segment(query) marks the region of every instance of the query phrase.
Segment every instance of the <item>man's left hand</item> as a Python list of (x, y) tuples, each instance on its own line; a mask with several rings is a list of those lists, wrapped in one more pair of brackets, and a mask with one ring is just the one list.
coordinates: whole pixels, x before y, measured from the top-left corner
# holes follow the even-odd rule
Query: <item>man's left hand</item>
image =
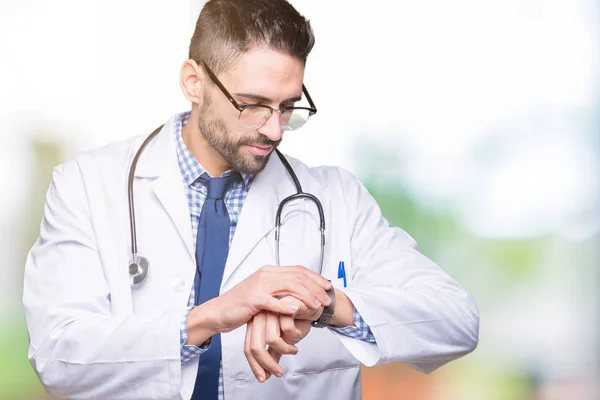
[[(244, 348), (244, 353), (255, 376), (260, 382), (264, 382), (273, 374), (278, 377), (282, 377), (283, 371), (279, 363), (282, 354), (297, 354), (298, 349), (295, 345), (307, 335), (310, 330), (312, 321), (318, 319), (322, 311), (322, 307), (317, 310), (306, 310), (300, 309), (296, 315), (285, 315), (264, 311), (254, 316), (252, 320), (248, 322)], [(291, 296), (287, 296), (281, 299), (291, 303), (296, 303), (301, 306), (300, 301)]]

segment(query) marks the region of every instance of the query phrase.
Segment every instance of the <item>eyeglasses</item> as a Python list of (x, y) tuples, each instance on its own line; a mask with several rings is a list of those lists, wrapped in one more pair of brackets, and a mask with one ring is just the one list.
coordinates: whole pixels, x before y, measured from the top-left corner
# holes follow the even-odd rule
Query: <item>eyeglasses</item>
[(258, 129), (264, 125), (274, 112), (280, 113), (279, 120), (281, 129), (287, 131), (295, 130), (303, 126), (312, 115), (316, 114), (317, 110), (306, 88), (303, 83), (303, 92), (309, 103), (310, 107), (283, 107), (279, 109), (275, 109), (269, 106), (260, 104), (239, 104), (226, 89), (211, 70), (204, 62), (200, 61), (206, 70), (211, 80), (215, 83), (230, 102), (240, 113), (239, 118), (239, 127), (245, 130), (253, 130)]

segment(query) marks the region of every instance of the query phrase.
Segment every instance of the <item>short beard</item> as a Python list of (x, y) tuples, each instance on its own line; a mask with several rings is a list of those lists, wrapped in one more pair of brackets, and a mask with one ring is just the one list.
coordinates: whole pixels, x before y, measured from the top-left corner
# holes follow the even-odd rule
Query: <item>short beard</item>
[(207, 93), (204, 93), (203, 106), (200, 110), (198, 125), (201, 133), (209, 144), (233, 170), (244, 174), (255, 175), (262, 171), (265, 167), (272, 153), (264, 156), (253, 155), (251, 154), (246, 156), (241, 154), (240, 150), (243, 145), (253, 145), (272, 146), (274, 150), (280, 143), (281, 139), (275, 142), (270, 140), (263, 135), (254, 138), (250, 137), (246, 138), (242, 138), (236, 142), (230, 136), (227, 130), (226, 124), (220, 119), (214, 117), (214, 113), (212, 113), (211, 100)]

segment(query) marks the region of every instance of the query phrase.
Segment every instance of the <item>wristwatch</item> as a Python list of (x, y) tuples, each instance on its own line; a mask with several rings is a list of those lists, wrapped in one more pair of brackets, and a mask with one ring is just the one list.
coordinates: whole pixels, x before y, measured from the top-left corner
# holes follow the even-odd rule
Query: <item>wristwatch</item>
[(327, 290), (326, 293), (331, 298), (331, 302), (328, 306), (324, 307), (323, 311), (318, 320), (312, 321), (312, 326), (318, 328), (322, 328), (330, 326), (332, 318), (334, 314), (335, 306), (335, 290), (332, 286), (331, 289)]

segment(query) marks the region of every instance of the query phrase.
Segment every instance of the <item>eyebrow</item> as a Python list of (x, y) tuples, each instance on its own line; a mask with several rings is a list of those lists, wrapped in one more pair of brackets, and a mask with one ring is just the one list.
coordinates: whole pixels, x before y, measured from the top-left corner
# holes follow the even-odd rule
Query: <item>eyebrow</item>
[[(249, 93), (234, 93), (235, 96), (244, 98), (251, 99), (258, 102), (270, 103), (274, 102), (269, 98), (261, 95)], [(302, 97), (301, 96), (297, 96), (285, 100), (280, 103), (281, 104), (289, 102), (295, 102), (300, 101)]]

